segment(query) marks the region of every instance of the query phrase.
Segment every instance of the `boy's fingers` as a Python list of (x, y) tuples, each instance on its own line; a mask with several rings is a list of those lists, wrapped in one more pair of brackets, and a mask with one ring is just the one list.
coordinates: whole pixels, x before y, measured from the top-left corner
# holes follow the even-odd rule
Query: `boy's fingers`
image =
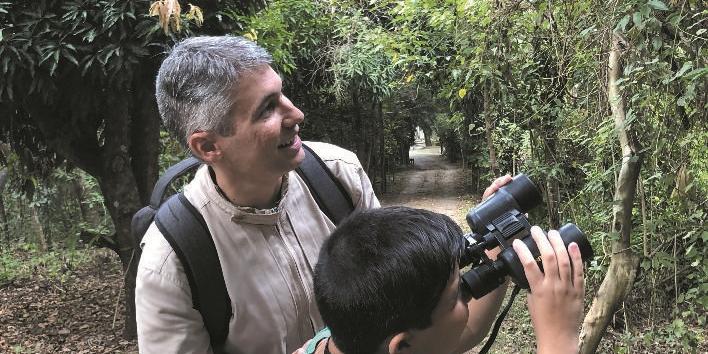
[(584, 274), (582, 258), (580, 250), (578, 245), (574, 242), (569, 244), (568, 250), (570, 257), (572, 261), (573, 275), (573, 284), (576, 289), (582, 294), (584, 294)]
[(538, 248), (546, 277), (552, 279), (558, 278), (558, 267), (555, 253), (548, 239), (539, 226), (533, 226), (531, 229), (531, 234)]
[(558, 268), (559, 277), (563, 283), (572, 281), (571, 265), (568, 253), (562, 240), (559, 233), (555, 230), (550, 230), (548, 234), (548, 239), (554, 250), (556, 257)]
[(515, 239), (512, 244), (513, 248), (517, 254), (519, 260), (522, 265), (531, 290), (533, 292), (535, 285), (543, 280), (543, 274), (540, 270), (533, 256), (527, 246), (519, 239)]
[(487, 199), (500, 188), (505, 185), (509, 183), (512, 179), (513, 178), (509, 175), (505, 175), (495, 179), (489, 187), (485, 189), (484, 194), (483, 192), (482, 200), (486, 200)]

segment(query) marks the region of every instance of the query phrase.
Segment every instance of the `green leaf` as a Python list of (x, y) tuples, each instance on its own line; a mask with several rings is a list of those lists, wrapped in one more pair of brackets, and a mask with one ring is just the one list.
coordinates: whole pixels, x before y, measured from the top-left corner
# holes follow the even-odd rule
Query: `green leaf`
[(595, 27), (593, 26), (587, 28), (582, 31), (581, 30), (580, 36), (582, 37), (586, 37), (590, 32), (594, 31)]
[(688, 61), (690, 62), (685, 62), (681, 68), (670, 80), (670, 81), (674, 81), (676, 79), (681, 77), (689, 70), (693, 68), (693, 66), (692, 62)]
[(655, 36), (657, 37), (652, 38), (652, 45), (654, 49), (655, 50), (656, 50), (660, 49), (663, 44), (663, 42), (660, 36)]
[(657, 0), (649, 0), (647, 4), (653, 8), (653, 9), (661, 11), (668, 11), (669, 9), (663, 1)]
[(626, 26), (629, 22), (630, 21), (630, 17), (629, 15), (625, 15), (619, 22), (615, 28), (615, 31), (620, 30), (621, 32), (625, 32), (626, 28)]
[(642, 16), (640, 12), (634, 12), (632, 18), (634, 26), (639, 28), (643, 27), (642, 24)]
[(77, 60), (70, 52), (66, 51), (62, 51), (63, 57), (65, 58), (77, 66), (79, 65), (78, 61)]

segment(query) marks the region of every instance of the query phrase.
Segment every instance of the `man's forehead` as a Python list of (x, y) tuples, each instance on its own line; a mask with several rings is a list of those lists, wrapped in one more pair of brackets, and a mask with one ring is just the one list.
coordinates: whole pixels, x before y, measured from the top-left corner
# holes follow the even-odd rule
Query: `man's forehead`
[(268, 65), (263, 65), (244, 72), (238, 79), (236, 84), (233, 89), (236, 100), (249, 98), (251, 99), (268, 95), (275, 92), (279, 92), (282, 86), (282, 77)]
[(243, 72), (238, 79), (239, 82), (248, 81), (256, 78), (256, 81), (266, 79), (270, 79), (282, 81), (282, 76), (277, 72), (268, 64), (264, 64), (243, 71)]

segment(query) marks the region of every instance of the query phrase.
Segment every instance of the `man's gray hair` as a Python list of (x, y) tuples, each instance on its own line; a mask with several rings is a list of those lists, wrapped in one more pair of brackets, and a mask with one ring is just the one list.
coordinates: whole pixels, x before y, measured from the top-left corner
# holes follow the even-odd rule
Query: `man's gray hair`
[(272, 58), (267, 51), (253, 42), (242, 37), (227, 36), (217, 37), (194, 37), (186, 39), (176, 45), (162, 63), (156, 79), (156, 99), (160, 115), (168, 131), (185, 145), (189, 136), (196, 131), (212, 131), (224, 136), (232, 135), (232, 118), (230, 114), (233, 108), (234, 89), (242, 75), (250, 70), (272, 62)]

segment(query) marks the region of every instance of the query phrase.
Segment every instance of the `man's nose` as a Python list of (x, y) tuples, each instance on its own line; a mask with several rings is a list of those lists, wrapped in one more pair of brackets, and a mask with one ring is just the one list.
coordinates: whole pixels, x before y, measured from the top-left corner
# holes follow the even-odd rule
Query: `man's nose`
[(283, 103), (286, 107), (285, 116), (283, 120), (283, 124), (289, 127), (294, 126), (303, 122), (304, 120), (304, 113), (291, 102), (287, 97), (282, 95)]

